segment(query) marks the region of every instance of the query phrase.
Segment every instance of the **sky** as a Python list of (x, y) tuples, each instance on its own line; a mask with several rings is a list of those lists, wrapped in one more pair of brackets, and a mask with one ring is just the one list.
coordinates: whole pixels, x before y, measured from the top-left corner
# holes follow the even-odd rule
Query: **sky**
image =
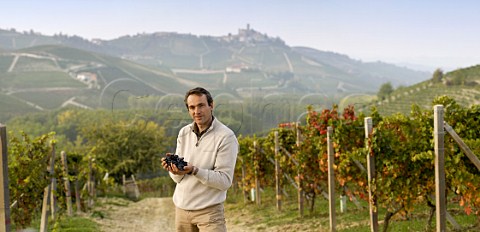
[(412, 65), (432, 71), (439, 67), (445, 71), (480, 64), (480, 1), (468, 0), (396, 0), (248, 0), (81, 0), (0, 0), (0, 29), (13, 29), (21, 32), (31, 30), (46, 35), (62, 34), (80, 36), (87, 39), (97, 38), (107, 40), (140, 33), (173, 32), (201, 35), (222, 36), (230, 33), (236, 34), (239, 28), (246, 28), (247, 23), (255, 30), (273, 37), (280, 37), (288, 46), (303, 46), (347, 55), (351, 58), (365, 62), (378, 61), (402, 65)]

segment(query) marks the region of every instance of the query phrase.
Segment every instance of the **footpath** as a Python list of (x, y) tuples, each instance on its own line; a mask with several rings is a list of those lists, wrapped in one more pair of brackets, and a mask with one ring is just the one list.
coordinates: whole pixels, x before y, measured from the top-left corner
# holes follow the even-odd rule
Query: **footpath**
[[(120, 198), (99, 198), (99, 207), (95, 208), (93, 220), (99, 224), (101, 231), (106, 232), (131, 231), (140, 232), (174, 232), (174, 222), (175, 209), (171, 198), (147, 198), (137, 202), (128, 201), (128, 200)], [(247, 231), (239, 225), (234, 225), (227, 220), (227, 230), (230, 232), (238, 232)]]

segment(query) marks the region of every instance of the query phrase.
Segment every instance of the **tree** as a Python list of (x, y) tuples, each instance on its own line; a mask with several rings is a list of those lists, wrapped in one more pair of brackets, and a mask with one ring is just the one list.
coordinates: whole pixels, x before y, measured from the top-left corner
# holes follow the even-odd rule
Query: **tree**
[(432, 76), (432, 82), (435, 83), (441, 83), (444, 77), (444, 74), (442, 69), (438, 68), (434, 71), (434, 72)]
[(377, 94), (378, 99), (380, 100), (384, 100), (393, 92), (393, 88), (390, 82), (388, 82), (383, 84), (382, 84)]
[(152, 172), (161, 168), (160, 160), (162, 156), (161, 154), (167, 151), (166, 147), (169, 142), (165, 135), (164, 129), (154, 122), (142, 120), (124, 121), (105, 121), (99, 125), (92, 125), (84, 130), (83, 133), (89, 144), (94, 148), (93, 155), (97, 162), (108, 171), (110, 176), (114, 177), (116, 181), (120, 181), (123, 175), (129, 176), (133, 174), (142, 174)]

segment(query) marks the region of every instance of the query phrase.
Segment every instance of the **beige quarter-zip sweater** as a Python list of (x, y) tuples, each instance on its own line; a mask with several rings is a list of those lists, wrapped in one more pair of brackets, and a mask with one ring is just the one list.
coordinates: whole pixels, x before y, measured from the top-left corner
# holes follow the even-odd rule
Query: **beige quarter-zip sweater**
[(177, 139), (176, 154), (192, 165), (199, 169), (197, 175), (175, 175), (170, 173), (171, 178), (177, 183), (173, 197), (174, 204), (179, 208), (186, 210), (199, 210), (225, 201), (227, 189), (232, 185), (234, 170), (239, 147), (237, 139), (233, 131), (216, 119), (214, 117), (212, 124), (202, 136), (198, 139), (193, 130), (194, 123), (187, 125), (180, 130)]

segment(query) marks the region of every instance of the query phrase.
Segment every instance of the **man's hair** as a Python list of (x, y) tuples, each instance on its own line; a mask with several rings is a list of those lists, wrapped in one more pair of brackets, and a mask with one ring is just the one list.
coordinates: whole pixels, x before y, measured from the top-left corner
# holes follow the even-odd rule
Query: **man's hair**
[(210, 92), (205, 89), (201, 87), (197, 87), (187, 91), (187, 92), (184, 99), (184, 102), (188, 110), (187, 98), (191, 95), (195, 95), (200, 96), (205, 95), (207, 99), (208, 105), (211, 106), (212, 106), (213, 102), (213, 99), (210, 93)]

